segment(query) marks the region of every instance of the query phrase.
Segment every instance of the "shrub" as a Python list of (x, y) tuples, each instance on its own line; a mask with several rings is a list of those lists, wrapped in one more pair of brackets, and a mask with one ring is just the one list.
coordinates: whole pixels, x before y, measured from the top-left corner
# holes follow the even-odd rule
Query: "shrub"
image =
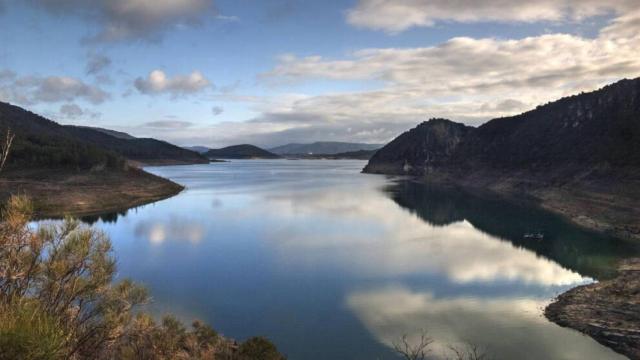
[(263, 338), (252, 338), (238, 348), (235, 343), (218, 335), (212, 328), (199, 321), (194, 322), (191, 329), (187, 329), (177, 318), (167, 315), (158, 326), (151, 316), (135, 309), (149, 300), (145, 289), (129, 280), (113, 281), (116, 268), (110, 240), (105, 234), (76, 220), (68, 219), (61, 223), (42, 226), (36, 231), (29, 226), (32, 210), (30, 201), (23, 197), (12, 197), (3, 210), (0, 225), (0, 360), (19, 359), (35, 360), (76, 359), (222, 359), (233, 360), (237, 359), (276, 360), (283, 359), (273, 344)]

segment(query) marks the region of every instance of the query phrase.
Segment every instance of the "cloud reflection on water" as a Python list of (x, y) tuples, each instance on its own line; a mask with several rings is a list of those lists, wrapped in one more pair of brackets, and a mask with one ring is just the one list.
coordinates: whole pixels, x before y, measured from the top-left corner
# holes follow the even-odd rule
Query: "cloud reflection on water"
[(436, 298), (430, 291), (413, 290), (399, 285), (363, 291), (357, 291), (349, 294), (346, 301), (347, 305), (378, 340), (389, 346), (403, 336), (408, 335), (409, 342), (416, 343), (421, 330), (426, 330), (434, 342), (432, 346), (435, 356), (444, 353), (449, 345), (460, 346), (466, 344), (475, 344), (484, 347), (491, 358), (508, 359), (602, 359), (623, 358), (575, 331), (568, 331), (547, 321), (541, 314), (541, 310), (547, 304), (546, 300), (535, 298), (522, 298), (500, 297), (493, 298), (461, 297)]
[[(395, 276), (430, 273), (445, 273), (451, 282), (459, 283), (508, 281), (545, 286), (563, 286), (584, 283), (590, 280), (526, 249), (517, 247), (506, 241), (495, 238), (476, 229), (468, 221), (459, 221), (446, 226), (431, 226), (415, 215), (409, 215), (389, 199), (378, 196), (350, 196), (359, 190), (346, 186), (339, 191), (323, 192), (310, 192), (279, 197), (269, 197), (266, 206), (280, 218), (299, 218), (303, 216), (314, 216), (314, 223), (292, 221), (285, 226), (274, 226), (268, 229), (268, 237), (274, 243), (282, 261), (289, 266), (308, 267), (327, 266), (327, 259), (333, 259), (329, 264), (366, 276)], [(251, 211), (264, 212), (265, 203), (262, 199), (254, 204)]]
[(165, 220), (144, 220), (139, 222), (135, 225), (134, 232), (135, 236), (139, 238), (145, 238), (153, 245), (159, 245), (168, 240), (173, 241), (186, 241), (194, 245), (200, 243), (203, 239), (205, 235), (205, 229), (201, 222), (175, 216), (171, 216)]

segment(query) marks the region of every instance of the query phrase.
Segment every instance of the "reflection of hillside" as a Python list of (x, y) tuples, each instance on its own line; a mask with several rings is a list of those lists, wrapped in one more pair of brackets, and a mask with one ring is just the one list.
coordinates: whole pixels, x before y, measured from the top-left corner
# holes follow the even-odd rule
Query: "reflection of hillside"
[[(557, 216), (543, 210), (497, 199), (490, 199), (473, 195), (459, 190), (439, 188), (411, 182), (401, 182), (385, 190), (393, 200), (402, 207), (417, 215), (426, 222), (435, 226), (444, 226), (458, 221), (467, 220), (476, 228), (491, 235), (510, 241), (514, 245), (528, 249), (535, 252), (583, 275), (599, 278), (610, 276), (613, 272), (616, 262), (620, 259), (640, 254), (640, 245), (630, 243), (585, 231), (570, 225)], [(544, 232), (544, 239), (539, 240), (523, 238), (525, 233), (539, 230)]]
[(100, 221), (104, 223), (116, 223), (119, 217), (125, 217), (129, 210), (128, 209), (119, 212), (115, 212), (97, 215), (92, 215), (84, 216), (79, 219), (86, 224), (92, 225)]

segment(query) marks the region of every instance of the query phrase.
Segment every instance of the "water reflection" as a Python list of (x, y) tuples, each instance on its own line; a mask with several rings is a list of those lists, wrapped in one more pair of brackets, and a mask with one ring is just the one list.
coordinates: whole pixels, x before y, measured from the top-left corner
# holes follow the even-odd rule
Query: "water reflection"
[[(476, 196), (459, 190), (449, 190), (407, 181), (389, 187), (385, 190), (397, 204), (415, 214), (428, 223), (438, 226), (445, 226), (461, 221), (468, 221), (477, 229), (498, 238), (506, 240), (517, 246), (530, 250), (541, 256), (552, 260), (583, 275), (601, 279), (612, 275), (615, 271), (615, 265), (620, 259), (640, 253), (640, 246), (631, 242), (626, 242), (580, 229), (572, 226), (553, 214), (539, 209), (497, 199)], [(522, 235), (538, 229), (544, 230), (544, 239), (527, 239)]]
[(404, 335), (409, 334), (409, 341), (416, 342), (421, 329), (428, 329), (428, 334), (434, 341), (431, 347), (436, 355), (446, 353), (449, 345), (462, 346), (466, 344), (481, 344), (490, 357), (502, 359), (607, 359), (615, 357), (610, 350), (593, 345), (593, 340), (576, 332), (569, 332), (557, 326), (552, 326), (540, 315), (540, 311), (547, 303), (545, 299), (529, 298), (492, 297), (469, 297), (463, 296), (438, 298), (428, 291), (419, 291), (400, 286), (352, 293), (347, 300), (348, 306), (356, 312), (367, 328), (381, 341), (390, 345)]
[[(415, 216), (409, 216), (393, 202), (385, 197), (380, 197), (378, 189), (364, 189), (359, 185), (336, 186), (331, 192), (310, 190), (303, 193), (284, 196), (268, 196), (253, 204), (249, 210), (257, 216), (267, 211), (274, 211), (287, 218), (313, 217), (313, 224), (303, 221), (296, 221), (281, 227), (274, 226), (267, 230), (266, 235), (280, 255), (280, 263), (303, 270), (308, 269), (315, 271), (322, 269), (329, 271), (337, 268), (354, 276), (372, 278), (394, 278), (417, 275), (426, 275), (442, 277), (449, 282), (462, 284), (478, 282), (489, 283), (511, 283), (513, 290), (523, 286), (558, 286), (575, 285), (589, 281), (576, 272), (567, 269), (555, 262), (538, 256), (533, 252), (479, 231), (468, 221), (463, 218), (446, 226), (435, 226)], [(429, 200), (430, 206), (440, 207)]]
[[(617, 259), (640, 253), (635, 247), (578, 230), (541, 211), (461, 193), (438, 190), (407, 182), (393, 182), (385, 177), (359, 174), (363, 161), (238, 161), (205, 165), (152, 168), (152, 172), (188, 186), (186, 191), (175, 197), (122, 214), (98, 218), (98, 225), (112, 236), (121, 276), (130, 277), (148, 286), (154, 298), (153, 310), (159, 314), (170, 311), (189, 321), (196, 317), (211, 323), (224, 334), (239, 339), (254, 335), (268, 335), (291, 359), (394, 359), (389, 343), (403, 334), (426, 328), (440, 345), (470, 340), (488, 347), (502, 358), (615, 359), (617, 355), (588, 338), (548, 322), (540, 314), (545, 303), (559, 292), (607, 274)], [(532, 228), (544, 228), (547, 234), (543, 241), (524, 241), (522, 234)]]
[(153, 245), (157, 245), (161, 244), (167, 240), (178, 241), (187, 241), (194, 245), (198, 244), (204, 237), (204, 226), (198, 221), (194, 221), (177, 215), (171, 217), (165, 221), (141, 221), (136, 224), (134, 232), (135, 236), (145, 238)]

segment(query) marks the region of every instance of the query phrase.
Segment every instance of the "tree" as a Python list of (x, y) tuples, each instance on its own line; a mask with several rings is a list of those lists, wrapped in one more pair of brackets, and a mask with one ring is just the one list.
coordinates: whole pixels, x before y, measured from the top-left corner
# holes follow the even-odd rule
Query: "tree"
[(15, 135), (11, 131), (11, 129), (7, 129), (5, 138), (0, 145), (0, 172), (2, 171), (8, 158)]

